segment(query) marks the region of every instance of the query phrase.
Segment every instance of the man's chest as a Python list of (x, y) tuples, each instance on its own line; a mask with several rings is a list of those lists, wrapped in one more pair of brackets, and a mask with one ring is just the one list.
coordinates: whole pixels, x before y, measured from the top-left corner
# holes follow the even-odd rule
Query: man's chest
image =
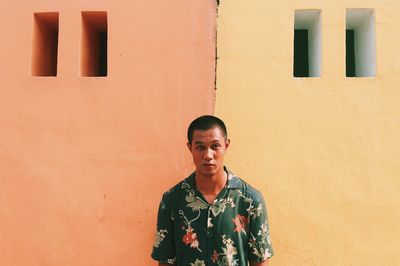
[[(182, 242), (186, 245), (190, 244), (195, 247), (197, 243), (191, 244), (197, 240), (208, 243), (221, 240), (223, 236), (236, 238), (241, 233), (245, 234), (248, 230), (249, 214), (248, 210), (251, 204), (242, 197), (236, 190), (227, 192), (223, 197), (217, 197), (210, 205), (205, 198), (197, 195), (187, 195), (180, 199), (180, 203), (176, 205), (173, 211), (173, 217), (176, 237), (178, 241), (182, 238)], [(214, 239), (206, 239), (211, 237)]]

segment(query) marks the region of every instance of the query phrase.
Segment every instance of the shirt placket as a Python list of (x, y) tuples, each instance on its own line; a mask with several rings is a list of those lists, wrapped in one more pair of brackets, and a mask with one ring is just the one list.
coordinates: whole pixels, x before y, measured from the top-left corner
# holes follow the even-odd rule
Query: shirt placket
[(207, 205), (207, 213), (205, 229), (203, 229), (206, 235), (206, 242), (203, 249), (203, 252), (205, 252), (205, 264), (208, 266), (208, 265), (212, 265), (211, 262), (210, 247), (209, 247), (211, 242), (210, 239), (212, 236), (212, 232), (210, 227), (209, 229), (209, 220), (210, 216), (211, 208), (215, 202), (215, 201), (210, 205), (200, 192), (196, 191), (196, 198)]
[[(216, 265), (211, 261), (213, 251), (211, 247), (210, 249), (211, 243), (215, 243), (217, 241), (219, 240), (215, 239), (216, 236), (213, 229), (214, 223), (213, 225), (211, 219), (213, 215), (212, 213), (212, 209), (214, 206), (218, 207), (219, 201), (225, 197), (226, 197), (227, 191), (228, 191), (226, 187), (220, 192), (220, 193), (214, 201), (210, 204), (206, 201), (208, 205), (207, 212), (207, 220), (206, 230), (205, 228), (207, 242), (206, 245), (206, 265)], [(215, 221), (214, 222), (215, 224), (219, 224)]]

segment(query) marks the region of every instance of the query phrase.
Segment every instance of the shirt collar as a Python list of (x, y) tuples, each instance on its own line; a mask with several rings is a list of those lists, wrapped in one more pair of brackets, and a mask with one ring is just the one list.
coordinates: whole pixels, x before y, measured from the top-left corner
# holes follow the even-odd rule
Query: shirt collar
[(229, 189), (236, 189), (240, 188), (240, 180), (238, 176), (237, 176), (226, 167), (224, 165), (224, 169), (228, 174), (228, 178), (226, 187)]
[[(238, 176), (237, 176), (232, 172), (225, 166), (224, 165), (224, 170), (227, 172), (228, 176), (227, 183), (225, 186), (226, 188), (231, 189), (236, 189), (240, 188), (240, 180)], [(184, 182), (189, 185), (191, 189), (195, 189), (195, 172), (194, 172), (186, 178)], [(184, 187), (183, 185), (182, 188)]]

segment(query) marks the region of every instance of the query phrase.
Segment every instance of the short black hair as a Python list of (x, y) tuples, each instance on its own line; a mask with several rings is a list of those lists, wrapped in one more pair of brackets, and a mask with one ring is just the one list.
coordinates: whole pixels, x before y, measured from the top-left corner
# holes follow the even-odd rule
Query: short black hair
[(210, 115), (204, 115), (199, 117), (192, 121), (188, 128), (187, 134), (188, 142), (190, 145), (192, 142), (193, 136), (193, 132), (196, 130), (200, 130), (205, 131), (212, 128), (217, 127), (221, 130), (226, 141), (227, 137), (227, 130), (225, 125), (223, 121), (217, 117)]

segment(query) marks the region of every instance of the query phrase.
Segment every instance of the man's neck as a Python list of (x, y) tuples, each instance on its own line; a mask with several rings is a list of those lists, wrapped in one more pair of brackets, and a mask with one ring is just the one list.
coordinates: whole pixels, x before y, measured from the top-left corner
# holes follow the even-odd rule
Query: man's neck
[(212, 176), (204, 176), (196, 172), (195, 179), (196, 186), (197, 190), (201, 192), (206, 198), (208, 200), (214, 196), (214, 199), (224, 187), (226, 185), (227, 179), (227, 174), (223, 168), (222, 171), (219, 172)]

